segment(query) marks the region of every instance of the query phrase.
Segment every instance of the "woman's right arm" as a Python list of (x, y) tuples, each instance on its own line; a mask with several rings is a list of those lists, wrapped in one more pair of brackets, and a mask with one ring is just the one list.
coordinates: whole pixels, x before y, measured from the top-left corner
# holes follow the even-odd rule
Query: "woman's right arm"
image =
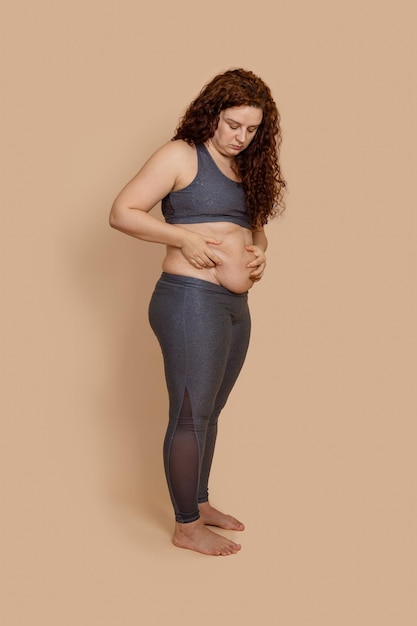
[(213, 252), (213, 248), (209, 248), (207, 244), (219, 244), (218, 240), (166, 223), (150, 215), (149, 211), (174, 188), (189, 157), (190, 146), (186, 145), (182, 142), (175, 141), (164, 145), (154, 153), (135, 176), (122, 190), (116, 198), (111, 209), (109, 221), (112, 227), (124, 233), (145, 241), (159, 243), (174, 247), (179, 248), (187, 260), (195, 267), (195, 259), (199, 259), (198, 265), (205, 267), (211, 267), (221, 262)]

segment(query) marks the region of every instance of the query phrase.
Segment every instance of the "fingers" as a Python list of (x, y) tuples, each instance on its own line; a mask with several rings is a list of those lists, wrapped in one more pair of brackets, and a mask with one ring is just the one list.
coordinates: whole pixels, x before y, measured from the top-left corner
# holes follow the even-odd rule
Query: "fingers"
[(265, 268), (265, 264), (261, 264), (257, 269), (251, 272), (249, 276), (250, 276), (251, 280), (255, 280), (253, 281), (259, 280), (262, 278)]
[(255, 259), (248, 263), (247, 266), (249, 268), (258, 268), (263, 267), (262, 271), (264, 271), (266, 264), (266, 259), (265, 255), (261, 254), (263, 255), (257, 256), (256, 255)]
[(248, 245), (250, 246), (246, 246), (246, 249), (254, 255), (255, 257), (252, 261), (247, 264), (248, 269), (253, 267), (256, 268), (261, 265), (266, 265), (266, 257), (264, 252), (257, 246), (253, 245)]
[(195, 256), (189, 259), (190, 263), (196, 267), (205, 268), (209, 268), (221, 265), (221, 260), (217, 256), (213, 255), (210, 256), (206, 255), (201, 255), (199, 256)]
[(257, 258), (246, 265), (249, 268), (256, 268), (260, 266), (261, 265), (266, 265), (266, 259)]
[[(221, 264), (221, 260), (214, 251), (210, 248), (203, 250), (199, 256), (194, 256), (197, 262), (203, 267), (213, 267)], [(220, 245), (221, 241), (211, 238), (207, 238), (205, 243), (212, 245)]]
[(262, 277), (265, 270), (266, 264), (266, 259), (265, 254), (263, 250), (257, 246), (253, 245), (250, 245), (245, 248), (255, 256), (255, 258), (247, 264), (247, 268), (255, 268), (250, 273), (251, 280), (255, 281), (259, 281)]
[(194, 266), (200, 268), (208, 267), (204, 261), (202, 259), (198, 258), (192, 258), (188, 261)]
[(193, 266), (201, 268), (211, 268), (221, 264), (221, 260), (209, 249), (206, 251), (194, 251), (194, 254), (191, 254), (188, 258), (189, 261)]
[[(205, 257), (203, 257), (203, 259), (209, 267), (213, 267), (219, 265), (221, 265), (221, 260), (216, 254), (213, 250), (209, 249), (209, 250), (210, 251), (205, 253)], [(214, 239), (206, 239), (206, 243), (214, 245), (217, 245), (221, 244), (221, 241)]]
[(217, 265), (221, 265), (221, 260), (217, 255), (212, 246), (218, 246), (222, 242), (218, 239), (202, 235), (196, 233), (188, 232), (186, 241), (182, 247), (181, 250), (188, 262), (195, 267), (201, 268), (214, 267)]
[(188, 232), (187, 237), (181, 249), (182, 253), (190, 264), (194, 267), (202, 269), (205, 268), (212, 268), (218, 265), (221, 265), (221, 260), (215, 252), (213, 247), (218, 245), (222, 242), (215, 238), (207, 236), (207, 237), (196, 233)]

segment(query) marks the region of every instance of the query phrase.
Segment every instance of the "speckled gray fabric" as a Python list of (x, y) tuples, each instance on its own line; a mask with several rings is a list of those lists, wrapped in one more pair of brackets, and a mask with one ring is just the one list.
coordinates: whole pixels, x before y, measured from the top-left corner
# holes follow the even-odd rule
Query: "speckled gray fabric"
[(217, 433), (217, 421), (244, 362), (249, 342), (250, 330), (250, 319), (247, 294), (236, 294), (222, 287), (200, 279), (163, 273), (156, 286), (149, 307), (149, 320), (160, 344), (163, 355), (166, 380), (169, 396), (169, 421), (164, 444), (164, 464), (169, 489), (177, 521), (183, 523), (192, 522), (199, 518), (198, 503), (208, 501), (208, 482)]
[(214, 161), (204, 144), (196, 145), (198, 161), (198, 168), (197, 175), (191, 183), (183, 189), (169, 193), (162, 201), (161, 208), (166, 221), (172, 224), (187, 224), (211, 222), (231, 222), (246, 228), (250, 228), (245, 195), (242, 184), (234, 181), (223, 174)]

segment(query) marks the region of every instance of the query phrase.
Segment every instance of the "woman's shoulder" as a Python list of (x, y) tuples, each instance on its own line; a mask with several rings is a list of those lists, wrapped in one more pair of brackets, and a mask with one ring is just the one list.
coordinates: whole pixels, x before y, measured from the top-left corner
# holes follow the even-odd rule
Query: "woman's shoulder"
[(196, 149), (195, 146), (188, 143), (183, 140), (179, 139), (177, 140), (172, 140), (163, 145), (155, 152), (155, 156), (166, 159), (176, 159), (174, 160), (183, 159), (190, 159), (195, 158)]
[(182, 140), (176, 140), (168, 142), (160, 147), (152, 156), (150, 161), (156, 171), (165, 172), (170, 172), (175, 180), (174, 188), (181, 188), (187, 185), (195, 177), (197, 169), (197, 154), (195, 146), (189, 144)]
[(187, 168), (196, 161), (196, 150), (195, 146), (189, 144), (182, 140), (171, 140), (158, 148), (149, 158), (146, 165), (149, 164), (158, 167), (168, 168), (169, 170), (180, 171), (185, 167)]

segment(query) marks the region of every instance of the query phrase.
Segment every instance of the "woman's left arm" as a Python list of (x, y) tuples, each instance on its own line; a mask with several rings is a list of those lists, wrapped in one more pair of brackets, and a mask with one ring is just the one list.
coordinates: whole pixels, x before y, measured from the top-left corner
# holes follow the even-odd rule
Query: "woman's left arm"
[(266, 265), (266, 258), (265, 253), (267, 248), (268, 242), (263, 228), (262, 227), (252, 231), (253, 241), (252, 245), (246, 246), (246, 249), (254, 254), (255, 259), (246, 265), (249, 268), (254, 268), (249, 277), (254, 281), (258, 281), (262, 278)]

